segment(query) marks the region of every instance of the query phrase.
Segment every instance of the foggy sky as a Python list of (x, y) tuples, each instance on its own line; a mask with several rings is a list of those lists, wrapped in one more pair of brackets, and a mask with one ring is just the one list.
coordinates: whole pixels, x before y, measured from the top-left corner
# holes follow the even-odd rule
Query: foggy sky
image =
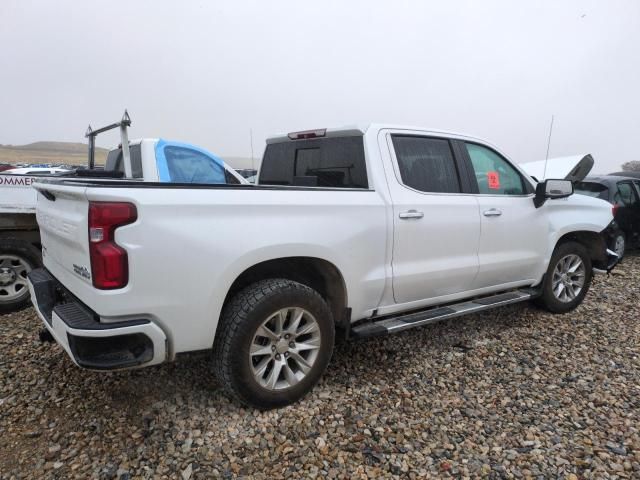
[[(550, 117), (556, 115), (550, 157), (592, 152), (598, 173), (614, 170), (624, 161), (640, 159), (640, 2), (635, 0), (516, 1), (228, 1), (36, 1), (2, 0), (0, 8), (0, 144), (22, 144), (40, 140), (81, 141), (88, 122), (95, 127), (117, 120), (126, 106), (134, 123), (129, 137), (161, 137), (195, 143), (223, 156), (250, 156), (249, 128), (253, 129), (255, 156), (261, 155), (267, 135), (295, 130), (375, 122), (416, 125), (473, 134), (493, 142), (518, 163), (545, 157)], [(118, 138), (107, 135), (97, 144), (110, 147)]]

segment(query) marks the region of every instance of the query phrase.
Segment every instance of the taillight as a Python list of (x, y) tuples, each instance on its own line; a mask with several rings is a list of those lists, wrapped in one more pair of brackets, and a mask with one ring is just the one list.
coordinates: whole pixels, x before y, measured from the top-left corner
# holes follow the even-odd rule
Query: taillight
[(619, 205), (617, 203), (612, 205), (612, 214), (615, 218), (618, 209), (619, 207)]
[(115, 243), (114, 239), (115, 231), (118, 227), (132, 223), (137, 219), (137, 210), (133, 204), (122, 202), (90, 202), (88, 223), (89, 229), (89, 246), (93, 284), (97, 289), (113, 289), (125, 287), (128, 282), (128, 261), (127, 252)]

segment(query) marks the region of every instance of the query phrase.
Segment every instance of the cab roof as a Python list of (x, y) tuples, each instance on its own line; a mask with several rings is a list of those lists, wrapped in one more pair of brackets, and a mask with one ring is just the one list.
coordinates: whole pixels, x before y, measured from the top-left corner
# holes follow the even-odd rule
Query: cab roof
[(483, 139), (469, 135), (456, 132), (430, 128), (406, 125), (371, 123), (369, 124), (358, 124), (327, 128), (322, 128), (306, 130), (277, 134), (267, 138), (266, 143), (269, 144), (301, 139), (332, 137), (353, 136), (364, 135), (370, 131), (378, 131), (383, 129), (417, 131), (452, 137), (462, 138), (472, 140), (492, 146), (490, 143)]

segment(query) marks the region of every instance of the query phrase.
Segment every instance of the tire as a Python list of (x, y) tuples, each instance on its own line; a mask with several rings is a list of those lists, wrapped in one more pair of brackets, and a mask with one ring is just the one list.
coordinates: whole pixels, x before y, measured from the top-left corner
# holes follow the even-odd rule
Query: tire
[[(544, 280), (542, 294), (536, 303), (554, 313), (565, 313), (573, 310), (582, 302), (590, 287), (592, 276), (592, 262), (585, 248), (577, 242), (569, 241), (557, 246), (550, 261)], [(581, 287), (577, 289), (581, 279)], [(575, 265), (576, 270), (572, 271)]]
[(609, 248), (613, 251), (618, 254), (619, 258), (618, 261), (621, 261), (624, 256), (626, 248), (626, 237), (624, 232), (620, 231), (615, 234), (611, 241)]
[(254, 283), (238, 293), (225, 307), (220, 319), (213, 350), (214, 371), (220, 384), (229, 396), (246, 405), (260, 409), (268, 409), (286, 406), (299, 400), (312, 389), (324, 372), (332, 356), (335, 337), (335, 327), (331, 312), (325, 301), (315, 290), (294, 281), (283, 279), (268, 279)]
[(7, 313), (20, 310), (30, 305), (30, 294), (26, 282), (26, 274), (33, 269), (39, 267), (41, 263), (40, 251), (27, 242), (12, 238), (4, 238), (0, 240), (0, 313)]

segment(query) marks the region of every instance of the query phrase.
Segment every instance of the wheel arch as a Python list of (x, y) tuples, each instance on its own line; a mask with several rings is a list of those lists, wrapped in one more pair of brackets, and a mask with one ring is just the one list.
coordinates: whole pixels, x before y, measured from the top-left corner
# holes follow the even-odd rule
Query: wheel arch
[(347, 312), (348, 298), (346, 284), (343, 276), (339, 269), (330, 261), (316, 257), (291, 256), (293, 257), (281, 257), (263, 261), (249, 267), (237, 276), (228, 290), (223, 303), (223, 310), (228, 302), (241, 290), (249, 285), (261, 280), (273, 278), (282, 278), (298, 282), (317, 291), (327, 303), (332, 313), (335, 325), (342, 327), (350, 321)]
[(27, 244), (36, 249), (40, 250), (41, 246), (40, 239), (39, 230), (35, 229), (28, 229), (6, 230), (0, 230), (0, 247), (2, 242), (11, 241), (16, 241), (23, 242)]
[(586, 249), (593, 264), (596, 268), (606, 268), (607, 262), (607, 258), (606, 251), (607, 247), (605, 239), (601, 233), (591, 231), (581, 230), (566, 233), (559, 238), (555, 245), (554, 250), (560, 245), (570, 241), (574, 241), (582, 245)]

